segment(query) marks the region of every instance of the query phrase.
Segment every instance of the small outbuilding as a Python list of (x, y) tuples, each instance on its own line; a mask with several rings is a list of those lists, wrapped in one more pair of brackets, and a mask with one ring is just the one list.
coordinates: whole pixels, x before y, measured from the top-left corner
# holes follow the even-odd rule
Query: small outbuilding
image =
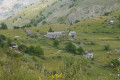
[(62, 32), (47, 32), (47, 34), (45, 36), (46, 38), (53, 39), (62, 37)]
[(11, 43), (10, 48), (14, 50), (15, 52), (20, 53), (20, 51), (18, 49), (18, 45), (15, 43)]
[(74, 38), (72, 39), (76, 38), (76, 34), (77, 35), (75, 31), (70, 31), (69, 34), (69, 38)]
[(16, 43), (12, 43), (11, 46), (11, 48), (16, 49), (14, 48), (18, 48), (18, 45)]
[(88, 59), (92, 59), (93, 57), (93, 50), (85, 50), (85, 54), (84, 52), (83, 56)]
[(115, 21), (114, 20), (110, 20), (109, 23), (110, 25), (114, 25)]

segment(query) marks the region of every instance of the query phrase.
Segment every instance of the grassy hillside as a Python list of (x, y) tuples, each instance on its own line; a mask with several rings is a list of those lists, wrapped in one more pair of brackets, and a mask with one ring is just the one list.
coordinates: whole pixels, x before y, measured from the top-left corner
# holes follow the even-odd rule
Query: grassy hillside
[(24, 9), (23, 11), (16, 13), (18, 14), (14, 14), (14, 15), (9, 17), (5, 20), (3, 21), (10, 27), (8, 28), (13, 28), (13, 26), (22, 26), (30, 23), (31, 22), (31, 18), (32, 19), (38, 18), (36, 17), (39, 16), (41, 11), (42, 11), (46, 8), (48, 7), (55, 2), (57, 1), (55, 0), (50, 0), (52, 1), (45, 0), (41, 1), (43, 0), (41, 0), (37, 1), (37, 2), (32, 4)]
[(9, 28), (13, 28), (13, 26), (21, 26), (29, 24), (34, 26), (48, 24), (54, 24), (58, 23), (65, 24), (73, 24), (77, 22), (75, 21), (82, 21), (86, 19), (91, 18), (98, 16), (105, 15), (105, 13), (111, 13), (111, 11), (113, 11), (120, 5), (120, 1), (118, 0), (87, 0), (57, 0), (59, 1), (54, 0), (46, 1), (48, 0), (42, 2), (38, 2), (29, 6), (24, 10), (10, 17), (4, 21), (9, 27)]
[[(77, 23), (73, 25), (56, 24), (39, 26), (40, 27), (34, 27), (22, 29), (10, 30), (0, 30), (0, 34), (2, 34), (11, 39), (18, 44), (23, 44), (29, 46), (33, 45), (34, 46), (40, 45), (44, 50), (44, 56), (39, 56), (41, 57), (30, 55), (32, 56), (27, 57), (23, 56), (22, 55), (15, 60), (8, 55), (7, 56), (3, 54), (4, 50), (0, 52), (2, 56), (1, 55), (0, 61), (5, 61), (8, 63), (9, 59), (11, 59), (10, 62), (16, 61), (18, 62), (14, 64), (20, 65), (22, 66), (16, 66), (13, 64), (12, 66), (16, 67), (12, 74), (6, 72), (2, 72), (4, 67), (9, 64), (3, 64), (3, 67), (0, 67), (1, 71), (1, 74), (0, 79), (5, 80), (12, 79), (10, 80), (15, 80), (15, 79), (19, 80), (23, 79), (24, 80), (33, 80), (33, 79), (37, 80), (39, 75), (40, 76), (41, 76), (43, 80), (51, 80), (52, 74), (56, 73), (58, 74), (63, 73), (63, 78), (58, 80), (73, 80), (74, 77), (74, 80), (116, 80), (115, 77), (117, 77), (117, 73), (111, 68), (107, 66), (111, 61), (112, 59), (117, 58), (119, 57), (120, 53), (113, 50), (118, 49), (120, 49), (120, 22), (118, 19), (119, 15), (118, 12), (113, 12), (111, 15), (116, 17), (106, 16), (96, 17), (94, 18), (85, 20)], [(73, 43), (80, 45), (80, 43), (84, 43), (83, 49), (93, 49), (94, 53), (94, 59), (92, 60), (86, 59), (81, 55), (76, 55), (66, 52), (65, 48), (66, 44), (69, 40), (65, 37), (65, 38), (58, 39), (58, 40), (60, 44), (57, 48), (53, 46), (53, 40), (46, 39), (41, 37), (49, 30), (50, 26), (54, 31), (72, 30), (77, 32), (77, 39), (73, 40)], [(27, 36), (25, 30), (30, 30), (34, 33), (39, 33), (42, 35), (40, 35), (36, 38), (32, 38)], [(104, 46), (108, 44), (110, 45), (111, 53), (106, 53), (109, 52), (104, 50)], [(115, 19), (115, 24), (113, 25), (109, 25), (108, 23), (110, 19)], [(2, 75), (7, 73), (7, 77)], [(15, 38), (15, 36), (20, 36), (19, 38)], [(16, 64), (19, 63), (21, 64)]]

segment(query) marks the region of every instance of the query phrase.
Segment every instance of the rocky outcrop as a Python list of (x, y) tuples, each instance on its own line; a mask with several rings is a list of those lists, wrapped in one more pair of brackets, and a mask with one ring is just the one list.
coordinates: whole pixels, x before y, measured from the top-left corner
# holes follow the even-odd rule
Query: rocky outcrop
[(0, 18), (6, 18), (22, 10), (27, 6), (39, 0), (0, 0)]
[[(28, 24), (35, 26), (39, 25), (48, 24), (62, 23), (63, 24), (73, 24), (80, 21), (90, 18), (103, 15), (106, 13), (111, 13), (111, 11), (115, 11), (113, 10), (120, 6), (120, 0), (41, 0), (36, 3), (27, 7), (27, 8), (20, 12), (5, 20), (4, 22), (6, 22), (8, 26), (22, 26)], [(19, 3), (19, 4), (14, 5), (10, 11), (12, 14), (15, 11), (19, 10), (18, 7), (19, 9), (22, 5), (22, 10), (24, 5)], [(9, 15), (10, 14), (6, 13), (5, 16)]]

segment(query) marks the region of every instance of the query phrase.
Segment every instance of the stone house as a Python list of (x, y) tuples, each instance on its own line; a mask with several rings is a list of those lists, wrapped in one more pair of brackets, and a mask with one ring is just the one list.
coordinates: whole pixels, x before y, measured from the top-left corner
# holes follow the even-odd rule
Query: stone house
[(85, 54), (84, 52), (83, 56), (88, 59), (92, 59), (93, 57), (93, 50), (85, 50)]
[(11, 46), (11, 48), (16, 49), (14, 48), (18, 48), (18, 45), (16, 43), (12, 43)]
[(62, 32), (47, 32), (47, 35), (46, 33), (45, 37), (50, 39), (54, 39), (62, 37)]
[(20, 53), (20, 51), (18, 49), (18, 45), (15, 43), (11, 43), (10, 48), (14, 50), (15, 52)]
[(115, 21), (114, 20), (110, 20), (109, 23), (110, 25), (114, 25)]
[(74, 38), (72, 39), (76, 38), (77, 34), (75, 31), (70, 31), (69, 34), (69, 38)]

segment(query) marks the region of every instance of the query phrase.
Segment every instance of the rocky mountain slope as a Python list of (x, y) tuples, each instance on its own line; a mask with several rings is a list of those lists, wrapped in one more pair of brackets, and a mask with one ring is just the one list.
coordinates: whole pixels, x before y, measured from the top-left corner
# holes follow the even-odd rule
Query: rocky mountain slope
[(11, 17), (10, 16), (7, 20), (3, 21), (6, 22), (8, 26), (22, 26), (28, 24), (35, 26), (39, 25), (50, 24), (60, 23), (63, 24), (73, 24), (80, 21), (90, 18), (98, 16), (107, 15), (113, 11), (118, 7), (120, 6), (120, 0), (89, 0), (57, 0), (59, 1), (53, 0), (46, 0), (42, 1), (40, 1), (34, 4), (29, 6), (24, 10), (23, 11), (16, 14)]
[(22, 10), (27, 6), (39, 0), (0, 0), (0, 18), (6, 18)]

